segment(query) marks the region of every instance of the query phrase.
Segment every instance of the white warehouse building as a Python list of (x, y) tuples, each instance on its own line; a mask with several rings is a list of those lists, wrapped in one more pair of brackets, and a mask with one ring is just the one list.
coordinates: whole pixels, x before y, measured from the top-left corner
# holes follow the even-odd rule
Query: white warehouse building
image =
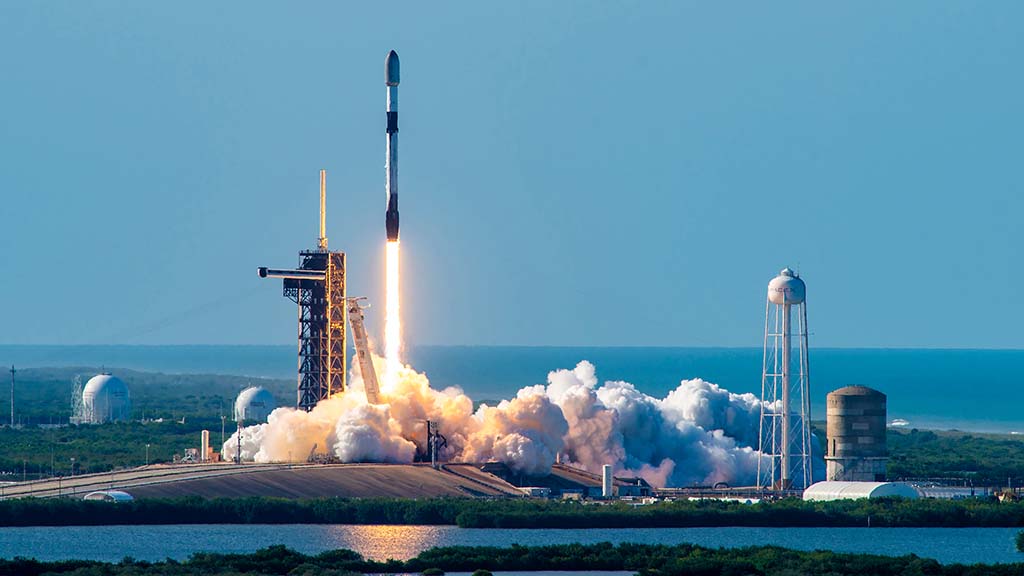
[(272, 393), (260, 386), (245, 388), (238, 396), (235, 403), (234, 415), (236, 421), (240, 422), (247, 421), (266, 422), (269, 415), (276, 407), (276, 402)]
[(920, 497), (919, 492), (913, 487), (907, 484), (894, 482), (866, 482), (844, 481), (824, 481), (813, 484), (803, 491), (803, 501), (829, 501), (847, 499), (876, 498), (889, 497), (901, 497), (911, 499), (916, 499)]

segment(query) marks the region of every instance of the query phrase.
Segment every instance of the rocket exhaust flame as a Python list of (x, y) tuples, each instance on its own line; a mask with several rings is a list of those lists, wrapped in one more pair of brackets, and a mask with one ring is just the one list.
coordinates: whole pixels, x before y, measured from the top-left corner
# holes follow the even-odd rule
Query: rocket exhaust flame
[(402, 342), (402, 333), (399, 279), (400, 261), (400, 243), (396, 241), (388, 241), (386, 245), (386, 291), (385, 314), (385, 359), (384, 384), (389, 390), (394, 388), (395, 383), (402, 366), (401, 356)]

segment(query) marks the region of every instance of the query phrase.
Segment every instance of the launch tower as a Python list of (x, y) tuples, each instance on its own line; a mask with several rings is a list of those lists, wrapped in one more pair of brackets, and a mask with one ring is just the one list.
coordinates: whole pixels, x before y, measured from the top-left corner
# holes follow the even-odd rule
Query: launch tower
[(317, 249), (299, 252), (300, 264), (297, 269), (285, 270), (262, 267), (257, 270), (261, 278), (283, 278), (283, 295), (298, 304), (298, 376), (297, 407), (309, 412), (320, 401), (346, 389), (346, 326), (347, 318), (346, 295), (346, 264), (344, 251), (329, 251), (325, 228), (326, 170), (320, 170), (320, 232)]
[[(801, 490), (812, 484), (808, 343), (805, 284), (793, 270), (786, 268), (769, 283), (766, 308), (759, 443), (758, 488), (764, 490)], [(798, 354), (792, 355), (795, 337)], [(797, 324), (794, 331), (794, 314)]]

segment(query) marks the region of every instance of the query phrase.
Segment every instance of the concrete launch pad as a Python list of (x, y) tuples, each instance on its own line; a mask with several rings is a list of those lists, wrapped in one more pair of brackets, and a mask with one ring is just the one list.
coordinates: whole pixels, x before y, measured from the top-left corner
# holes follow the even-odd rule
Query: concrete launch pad
[(207, 498), (260, 496), (290, 498), (339, 497), (401, 497), (408, 498), (450, 496), (457, 497), (519, 497), (523, 492), (498, 477), (484, 472), (473, 464), (447, 464), (438, 469), (425, 465), (374, 464), (215, 464), (201, 465), (151, 466), (110, 473), (84, 475), (67, 478), (29, 482), (4, 486), (2, 497), (53, 497), (62, 496), (81, 497), (90, 492), (100, 490), (122, 490), (137, 498), (198, 496)]
[(125, 489), (137, 498), (195, 496), (208, 497), (247, 497), (251, 496), (293, 498), (338, 497), (411, 497), (415, 498), (448, 496), (477, 497), (521, 496), (514, 487), (497, 478), (473, 477), (423, 465), (351, 464), (345, 465), (300, 466), (239, 474), (182, 479), (171, 482), (151, 484)]

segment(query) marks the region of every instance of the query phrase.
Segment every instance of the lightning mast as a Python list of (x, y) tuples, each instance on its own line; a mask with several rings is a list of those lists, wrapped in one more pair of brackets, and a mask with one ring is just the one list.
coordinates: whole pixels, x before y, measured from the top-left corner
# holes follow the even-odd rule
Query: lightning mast
[(320, 169), (320, 200), (318, 249), (324, 251), (328, 251), (328, 240), (326, 236), (326, 170)]

